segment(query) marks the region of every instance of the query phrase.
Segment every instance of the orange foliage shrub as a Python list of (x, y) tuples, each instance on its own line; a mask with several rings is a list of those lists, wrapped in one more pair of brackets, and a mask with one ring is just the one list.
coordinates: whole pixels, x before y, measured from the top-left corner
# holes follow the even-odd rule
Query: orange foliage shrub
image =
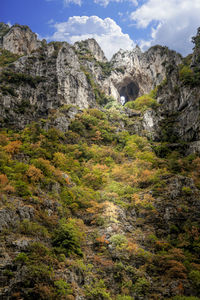
[(132, 200), (134, 205), (148, 206), (149, 204), (153, 204), (155, 200), (152, 196), (153, 195), (147, 194), (140, 196), (138, 194), (134, 193), (132, 196)]
[(135, 181), (135, 184), (140, 185), (138, 186), (143, 187), (152, 183), (152, 180), (154, 175), (154, 171), (152, 170), (144, 169), (146, 170), (142, 170), (138, 175)]
[(9, 184), (9, 181), (6, 175), (4, 174), (0, 174), (0, 189), (6, 193), (14, 193), (15, 191), (14, 187)]
[(182, 295), (184, 292), (184, 288), (182, 282), (180, 282), (177, 288), (177, 291), (179, 295)]
[(97, 201), (92, 201), (90, 202), (91, 208), (90, 206), (87, 210), (87, 212), (93, 214), (97, 214), (101, 212), (102, 212), (103, 208), (104, 208), (104, 204), (96, 202)]
[(105, 267), (111, 268), (115, 265), (114, 264), (112, 260), (109, 260), (105, 258), (95, 255), (94, 258), (94, 263), (101, 265)]
[(12, 142), (11, 142), (7, 145), (4, 147), (4, 150), (9, 154), (14, 155), (12, 154), (16, 154), (18, 153), (20, 148), (22, 144), (21, 141), (17, 140)]
[(170, 278), (181, 278), (186, 279), (187, 277), (186, 273), (187, 271), (185, 267), (181, 262), (174, 260), (171, 260), (167, 261), (167, 267), (169, 268), (166, 273)]
[(26, 176), (33, 182), (37, 182), (43, 178), (44, 176), (41, 171), (41, 170), (35, 167), (34, 165), (30, 165), (26, 173)]
[(167, 258), (172, 259), (176, 259), (178, 261), (183, 261), (185, 258), (185, 256), (182, 249), (178, 248), (172, 248), (174, 249), (170, 249), (168, 253), (168, 255), (166, 255)]
[(9, 184), (7, 184), (3, 189), (3, 191), (9, 194), (11, 194), (15, 192), (15, 188)]
[(128, 240), (128, 245), (127, 250), (131, 253), (136, 253), (138, 249), (138, 245), (136, 243), (129, 241)]
[(46, 160), (42, 158), (38, 158), (34, 163), (35, 167), (40, 169), (44, 175), (49, 177), (53, 176), (57, 177), (57, 180), (61, 180), (63, 179), (62, 174), (62, 172), (58, 169), (53, 166), (49, 160)]
[(112, 171), (112, 175), (116, 181), (125, 182), (129, 185), (133, 186), (135, 182), (137, 175), (137, 170), (135, 170), (135, 168), (133, 164), (127, 163), (122, 164), (124, 165), (118, 165), (114, 167)]
[(43, 283), (39, 283), (35, 285), (34, 290), (36, 293), (37, 296), (38, 294), (41, 298), (42, 299), (53, 299), (55, 296), (53, 289), (51, 286), (42, 284)]
[(5, 187), (8, 183), (8, 179), (6, 175), (4, 174), (0, 174), (0, 187)]
[(164, 241), (157, 241), (155, 242), (156, 250), (160, 251), (161, 250), (166, 250), (170, 248), (170, 246), (168, 242)]
[(101, 132), (97, 130), (95, 133), (95, 136), (91, 138), (91, 140), (96, 141), (101, 141), (103, 139), (101, 135)]
[(104, 234), (103, 236), (97, 237), (96, 240), (99, 244), (109, 244), (109, 242), (110, 241), (106, 240), (106, 236)]
[(104, 204), (93, 201), (90, 202), (90, 207), (86, 210), (88, 213), (93, 215), (93, 217), (92, 215), (93, 219), (91, 223), (94, 224), (95, 224), (98, 218), (103, 210), (104, 206)]

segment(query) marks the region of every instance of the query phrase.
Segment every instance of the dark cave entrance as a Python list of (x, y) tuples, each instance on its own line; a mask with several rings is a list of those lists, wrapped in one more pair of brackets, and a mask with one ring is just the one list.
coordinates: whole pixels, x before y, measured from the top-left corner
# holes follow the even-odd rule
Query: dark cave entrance
[(133, 82), (129, 82), (128, 84), (122, 86), (119, 90), (120, 97), (122, 104), (124, 104), (129, 101), (133, 101), (138, 97), (139, 93), (139, 87), (137, 83)]

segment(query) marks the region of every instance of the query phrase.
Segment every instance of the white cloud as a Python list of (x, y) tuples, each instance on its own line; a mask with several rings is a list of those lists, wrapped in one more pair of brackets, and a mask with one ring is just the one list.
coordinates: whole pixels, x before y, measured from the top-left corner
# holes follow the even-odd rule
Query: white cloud
[(150, 45), (160, 44), (168, 46), (173, 49), (185, 55), (191, 52), (193, 46), (191, 43), (191, 36), (195, 35), (197, 27), (200, 25), (199, 19), (200, 11), (200, 1), (198, 0), (147, 0), (143, 5), (134, 11), (131, 15), (131, 19), (135, 21), (136, 26), (139, 28), (146, 28), (151, 25), (151, 39), (148, 41), (141, 41), (141, 45), (144, 49)]
[(53, 26), (56, 28), (56, 32), (48, 39), (54, 40), (65, 41), (72, 43), (90, 38), (94, 38), (99, 44), (103, 50), (108, 59), (121, 48), (125, 50), (130, 50), (136, 45), (130, 38), (128, 34), (124, 34), (119, 26), (115, 22), (115, 21), (110, 18), (102, 19), (96, 16), (90, 16), (92, 17), (85, 16), (79, 17), (81, 16), (74, 16), (69, 18), (67, 22), (57, 23)]
[(111, 2), (116, 2), (120, 3), (121, 1), (121, 3), (127, 1), (131, 2), (132, 4), (136, 6), (138, 5), (138, 1), (136, 0), (94, 0), (94, 3), (99, 4), (105, 7)]
[(71, 3), (76, 4), (80, 6), (81, 6), (82, 2), (82, 0), (64, 0), (64, 4), (66, 5)]
[(47, 23), (49, 25), (53, 24), (54, 23), (54, 19), (50, 19)]

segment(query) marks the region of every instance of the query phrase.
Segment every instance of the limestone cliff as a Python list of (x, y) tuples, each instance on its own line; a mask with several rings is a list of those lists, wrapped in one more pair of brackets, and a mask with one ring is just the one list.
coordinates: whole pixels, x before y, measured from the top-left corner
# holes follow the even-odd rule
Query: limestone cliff
[(70, 104), (79, 106), (81, 108), (85, 108), (95, 104), (95, 96), (89, 84), (85, 74), (82, 70), (77, 56), (73, 48), (68, 43), (51, 43), (38, 48), (35, 52), (28, 56), (23, 56), (2, 70), (1, 76), (1, 114), (2, 122), (7, 122), (7, 124), (18, 124), (17, 127), (22, 127), (26, 124), (41, 117), (47, 117), (51, 109), (56, 109), (61, 106)]
[(199, 88), (200, 81), (199, 68), (199, 51), (200, 47), (199, 40), (200, 33), (198, 29), (197, 36), (193, 38), (195, 46), (193, 55), (190, 55), (182, 60), (182, 64), (178, 65), (169, 65), (166, 74), (166, 78), (157, 89), (157, 100), (159, 104), (157, 111), (150, 111), (144, 114), (144, 123), (145, 129), (151, 133), (153, 138), (158, 140), (175, 142), (182, 141), (189, 142), (189, 151), (194, 152), (200, 152), (199, 143), (200, 138), (199, 105), (200, 101)]
[(143, 53), (142, 52), (139, 47), (137, 47), (131, 51), (125, 51), (121, 50), (116, 54), (112, 57), (111, 64), (114, 70), (108, 80), (104, 84), (105, 89), (108, 93), (110, 89), (111, 95), (120, 99), (121, 96), (125, 97), (125, 101), (133, 100), (142, 95), (147, 94), (158, 85), (165, 79), (166, 75), (169, 65), (178, 66), (181, 62), (181, 56), (175, 52), (169, 50), (167, 47), (155, 46)]
[[(138, 46), (130, 52), (121, 50), (108, 62), (98, 44), (94, 39), (78, 42), (73, 46), (66, 43), (54, 42), (48, 44), (44, 41), (38, 41), (36, 35), (26, 26), (15, 25), (10, 28), (6, 24), (1, 24), (1, 33), (2, 48), (22, 56), (10, 64), (3, 65), (0, 76), (1, 86), (0, 97), (1, 105), (0, 114), (2, 126), (10, 124), (21, 128), (32, 121), (41, 118), (47, 118), (52, 109), (56, 109), (64, 105), (75, 105), (81, 108), (93, 107), (107, 104), (110, 96), (114, 98), (116, 103), (133, 101), (139, 96), (146, 94), (157, 87), (157, 101), (160, 106), (156, 111), (152, 110), (144, 113), (143, 121), (134, 128), (141, 134), (145, 130), (154, 139), (158, 140), (163, 139), (163, 132), (168, 131), (176, 141), (178, 136), (182, 140), (194, 142), (199, 140), (198, 95), (198, 86), (185, 85), (179, 77), (179, 66), (183, 61), (180, 55), (166, 47), (155, 46), (143, 53)], [(192, 60), (194, 66), (198, 55), (198, 47), (196, 46)], [(69, 116), (62, 116), (62, 122), (69, 124)], [(167, 129), (165, 124), (168, 117), (172, 118)]]
[(87, 40), (80, 42), (76, 42), (74, 45), (75, 49), (76, 49), (83, 54), (89, 54), (87, 53), (91, 52), (96, 60), (100, 62), (107, 62), (107, 60), (104, 54), (104, 53), (98, 44), (95, 39), (87, 39)]
[(3, 27), (7, 29), (5, 30), (0, 30), (0, 36), (1, 40), (2, 48), (10, 51), (13, 53), (21, 55), (27, 55), (31, 53), (32, 51), (38, 49), (41, 44), (41, 42), (37, 39), (37, 35), (31, 31), (29, 27), (16, 24), (10, 28), (9, 27), (8, 25), (2, 25), (2, 29), (4, 28)]

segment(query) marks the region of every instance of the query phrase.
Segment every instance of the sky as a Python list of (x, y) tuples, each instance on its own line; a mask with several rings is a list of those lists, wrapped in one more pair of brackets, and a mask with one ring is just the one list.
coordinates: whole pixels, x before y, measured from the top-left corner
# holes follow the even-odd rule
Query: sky
[(12, 25), (16, 23), (23, 25), (28, 25), (32, 31), (37, 33), (40, 39), (45, 38), (48, 42), (53, 41), (66, 41), (72, 44), (79, 40), (84, 40), (88, 38), (95, 38), (103, 50), (109, 60), (119, 49), (132, 50), (137, 44), (144, 52), (151, 46), (158, 44), (165, 46), (180, 53), (184, 56), (192, 52), (193, 45), (190, 38), (195, 35), (200, 24), (200, 0), (1, 0), (0, 17), (0, 22), (4, 22)]

